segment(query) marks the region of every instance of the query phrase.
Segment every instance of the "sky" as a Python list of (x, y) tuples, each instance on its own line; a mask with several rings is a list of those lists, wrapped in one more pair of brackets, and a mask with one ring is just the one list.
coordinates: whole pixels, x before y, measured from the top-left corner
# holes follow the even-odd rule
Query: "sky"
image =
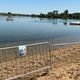
[(80, 12), (80, 0), (0, 0), (0, 12), (7, 12), (18, 13), (33, 14), (46, 13), (50, 11), (57, 10), (60, 12), (62, 12), (67, 9), (67, 11), (68, 9), (70, 13), (76, 12)]

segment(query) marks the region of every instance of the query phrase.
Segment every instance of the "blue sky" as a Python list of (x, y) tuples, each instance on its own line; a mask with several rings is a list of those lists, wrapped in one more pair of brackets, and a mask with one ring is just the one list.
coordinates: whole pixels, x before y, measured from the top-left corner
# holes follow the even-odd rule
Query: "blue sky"
[(45, 13), (50, 12), (48, 11), (59, 10), (59, 12), (62, 12), (66, 9), (70, 10), (68, 11), (72, 13), (73, 12), (80, 12), (80, 0), (0, 0), (0, 12), (8, 12), (21, 13), (25, 13), (30, 14), (34, 13), (38, 14), (42, 12)]

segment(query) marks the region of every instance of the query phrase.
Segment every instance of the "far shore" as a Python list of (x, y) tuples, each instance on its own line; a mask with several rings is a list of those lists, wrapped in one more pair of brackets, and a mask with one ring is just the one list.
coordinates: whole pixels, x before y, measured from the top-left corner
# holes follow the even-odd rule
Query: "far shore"
[[(47, 18), (51, 19), (49, 18), (54, 19), (66, 19), (64, 20), (71, 19), (80, 19), (80, 12), (73, 13), (69, 13), (69, 11), (68, 10), (64, 10), (62, 13), (57, 10), (54, 10), (46, 13), (42, 13), (44, 12), (38, 14), (34, 13), (30, 14), (28, 13), (29, 14), (25, 13), (14, 13), (10, 12), (6, 13), (8, 12), (3, 13), (5, 12), (0, 13), (0, 16), (10, 16), (8, 17), (13, 16), (24, 16), (28, 17), (26, 16), (31, 17), (45, 18)], [(66, 23), (65, 22), (65, 24), (66, 24)]]

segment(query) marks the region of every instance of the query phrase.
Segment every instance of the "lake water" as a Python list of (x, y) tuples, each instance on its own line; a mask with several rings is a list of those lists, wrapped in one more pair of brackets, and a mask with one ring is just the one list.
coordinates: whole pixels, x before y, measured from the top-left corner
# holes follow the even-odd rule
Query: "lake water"
[[(9, 46), (18, 45), (31, 43), (40, 42), (45, 42), (47, 41), (55, 43), (75, 42), (79, 42), (80, 40), (80, 26), (76, 25), (77, 26), (71, 25), (69, 25), (69, 23), (75, 21), (80, 21), (78, 20), (70, 20), (56, 19), (58, 20), (54, 19), (39, 18), (23, 17), (14, 17), (14, 20), (13, 21), (9, 21), (5, 19), (8, 17), (2, 17), (1, 15), (0, 20), (0, 45), (1, 47), (5, 46)], [(67, 23), (65, 26), (65, 22)]]

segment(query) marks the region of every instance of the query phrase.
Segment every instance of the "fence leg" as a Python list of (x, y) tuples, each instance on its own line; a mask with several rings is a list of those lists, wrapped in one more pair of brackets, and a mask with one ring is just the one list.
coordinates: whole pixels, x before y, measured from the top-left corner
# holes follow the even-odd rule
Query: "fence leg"
[(49, 51), (50, 63), (51, 68), (49, 69), (52, 69), (52, 63), (51, 60), (52, 62), (51, 57), (52, 57), (51, 54), (51, 44), (49, 42)]

